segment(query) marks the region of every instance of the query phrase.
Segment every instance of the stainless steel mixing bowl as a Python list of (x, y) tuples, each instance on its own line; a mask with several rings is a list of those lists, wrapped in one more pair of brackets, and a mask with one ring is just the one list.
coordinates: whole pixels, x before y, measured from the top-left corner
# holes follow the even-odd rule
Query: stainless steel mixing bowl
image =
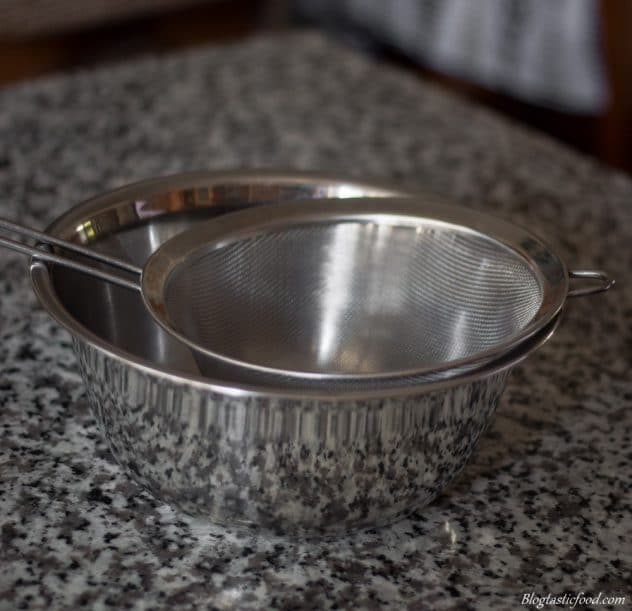
[[(189, 512), (232, 526), (261, 527), (288, 532), (336, 532), (359, 526), (385, 524), (433, 499), (465, 464), (495, 409), (511, 367), (548, 339), (560, 317), (511, 352), (473, 372), (456, 374), (441, 380), (417, 380), (415, 384), (358, 391), (315, 389), (307, 391), (263, 385), (245, 385), (234, 379), (201, 377), (189, 350), (162, 331), (147, 313), (139, 295), (80, 274), (32, 262), (32, 284), (43, 306), (71, 335), (91, 406), (116, 458), (133, 478), (159, 497)], [(135, 184), (81, 204), (53, 223), (48, 231), (59, 237), (80, 242), (140, 264), (165, 240), (202, 219), (234, 209), (273, 201), (331, 197), (404, 195), (386, 186), (358, 184), (342, 179), (298, 173), (241, 172), (189, 174)]]

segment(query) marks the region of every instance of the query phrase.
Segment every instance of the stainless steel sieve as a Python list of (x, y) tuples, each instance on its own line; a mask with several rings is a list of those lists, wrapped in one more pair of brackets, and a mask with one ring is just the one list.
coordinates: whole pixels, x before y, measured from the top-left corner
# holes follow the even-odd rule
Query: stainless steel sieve
[[(378, 385), (418, 383), (420, 377), (477, 368), (511, 350), (547, 325), (559, 312), (567, 296), (569, 275), (562, 260), (536, 236), (504, 221), (458, 207), (406, 199), (348, 200), (333, 208), (327, 199), (304, 204), (288, 203), (237, 212), (202, 224), (167, 241), (149, 258), (142, 269), (128, 263), (0, 219), (0, 227), (77, 253), (119, 271), (108, 270), (0, 237), (0, 244), (85, 272), (121, 286), (141, 291), (145, 305), (158, 323), (192, 348), (203, 373), (217, 372), (218, 363), (244, 373), (245, 382), (300, 380), (301, 387), (330, 383), (347, 390)], [(591, 290), (606, 290), (609, 281)]]
[[(466, 208), (410, 199), (346, 200), (333, 206), (329, 201), (278, 204), (229, 214), (174, 237), (148, 260), (141, 278), (145, 303), (160, 324), (194, 349), (202, 371), (216, 371), (219, 362), (238, 368), (250, 382), (269, 374), (283, 380), (299, 379), (302, 386), (322, 382), (374, 385), (388, 379), (400, 380), (479, 366), (511, 350), (547, 325), (560, 311), (569, 292), (569, 274), (563, 261), (542, 240), (520, 227)], [(609, 287), (607, 279), (591, 289), (592, 293)]]

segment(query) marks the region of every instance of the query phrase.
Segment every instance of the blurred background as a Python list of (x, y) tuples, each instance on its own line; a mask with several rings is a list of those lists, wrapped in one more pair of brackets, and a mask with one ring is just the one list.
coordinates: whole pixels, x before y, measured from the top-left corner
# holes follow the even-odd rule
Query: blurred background
[(139, 55), (235, 41), (253, 34), (302, 27), (317, 28), (344, 44), (400, 67), (542, 131), (614, 167), (632, 172), (632, 13), (632, 2), (625, 0), (129, 0), (0, 0), (0, 87), (59, 71), (127, 60)]

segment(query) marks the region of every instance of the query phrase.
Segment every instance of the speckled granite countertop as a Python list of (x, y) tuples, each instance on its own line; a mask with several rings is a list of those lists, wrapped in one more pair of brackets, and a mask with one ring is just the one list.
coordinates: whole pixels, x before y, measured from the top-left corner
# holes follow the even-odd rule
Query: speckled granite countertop
[(517, 608), (524, 593), (600, 592), (631, 595), (632, 383), (630, 379), (632, 326), (632, 248), (632, 182), (535, 135), (444, 94), (410, 76), (374, 64), (315, 35), (290, 35), (52, 78), (0, 91), (0, 198), (2, 213), (41, 227), (67, 207), (97, 193), (137, 179), (189, 169), (237, 167), (291, 167), (346, 172), (357, 177), (396, 180), (407, 186), (423, 185), (469, 205), (499, 213), (549, 238), (574, 267), (606, 268), (619, 282), (619, 288), (603, 296), (573, 301), (555, 338), (513, 373), (496, 418), (470, 465), (438, 500), (411, 519), (389, 528), (323, 544), (258, 537), (244, 538), (177, 513), (132, 483), (114, 462), (90, 414), (68, 337), (39, 309), (29, 287), (24, 260), (3, 251), (0, 255), (0, 515), (2, 534), (0, 557), (0, 608), (348, 608)]

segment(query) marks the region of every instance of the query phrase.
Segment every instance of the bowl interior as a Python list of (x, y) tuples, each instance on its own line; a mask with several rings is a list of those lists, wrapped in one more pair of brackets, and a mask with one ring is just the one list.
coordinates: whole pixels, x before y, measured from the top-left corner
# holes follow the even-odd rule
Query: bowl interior
[[(98, 250), (142, 266), (151, 254), (170, 238), (208, 219), (240, 209), (286, 200), (298, 201), (315, 198), (380, 197), (405, 194), (380, 184), (358, 183), (343, 178), (303, 173), (283, 173), (264, 171), (202, 172), (150, 180), (99, 196), (74, 208), (54, 222), (49, 231), (58, 237), (86, 244)], [(189, 348), (162, 329), (147, 311), (140, 295), (69, 269), (51, 266), (50, 278), (55, 295), (70, 316), (103, 341), (141, 360), (171, 371), (198, 376), (202, 373)]]
[[(158, 325), (147, 311), (140, 294), (122, 288), (70, 269), (53, 266), (51, 276), (55, 294), (71, 316), (102, 340), (139, 358), (184, 373), (200, 375), (200, 369), (189, 348)], [(119, 228), (116, 232), (99, 236), (91, 245), (96, 250), (122, 258), (141, 266), (157, 248), (171, 237), (191, 227), (202, 219), (214, 217), (214, 209), (206, 209), (195, 213), (174, 213), (135, 224), (128, 228)]]

